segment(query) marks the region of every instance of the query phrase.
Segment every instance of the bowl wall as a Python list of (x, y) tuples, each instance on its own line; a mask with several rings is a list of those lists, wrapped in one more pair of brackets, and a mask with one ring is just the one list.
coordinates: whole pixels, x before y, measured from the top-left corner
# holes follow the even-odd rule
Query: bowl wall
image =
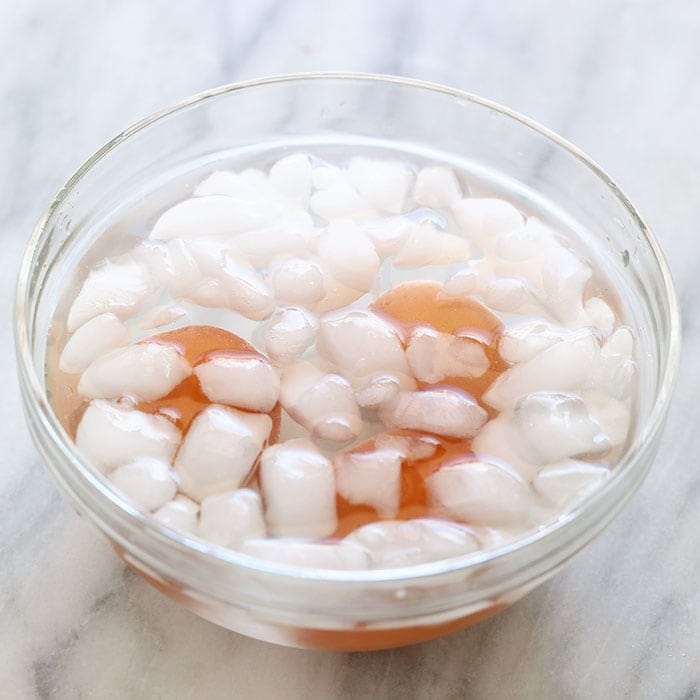
[[(666, 265), (651, 235), (632, 206), (606, 175), (574, 148), (541, 127), (498, 106), (447, 88), (386, 77), (321, 75), (288, 77), (219, 88), (152, 117), (121, 134), (90, 159), (61, 191), (33, 234), (21, 271), (17, 299), (16, 333), (22, 393), (30, 431), (50, 471), (76, 507), (105, 533), (124, 560), (165, 593), (207, 619), (240, 632), (278, 643), (324, 648), (364, 649), (397, 646), (444, 634), (487, 617), (513, 602), (553, 573), (605, 527), (640, 484), (654, 457), (678, 363), (679, 327), (675, 297)], [(265, 563), (173, 533), (122, 500), (76, 452), (47, 401), (44, 368), (59, 339), (50, 329), (54, 316), (61, 313), (67, 279), (86, 271), (105, 249), (95, 242), (116, 220), (146, 201), (154, 207), (170, 181), (185, 189), (195, 183), (193, 175), (221, 161), (252, 162), (267, 155), (300, 150), (346, 153), (369, 148), (401, 153), (413, 160), (440, 160), (467, 171), (478, 185), (503, 195), (581, 239), (617, 291), (640, 338), (641, 385), (636, 427), (629, 447), (611, 479), (600, 490), (559, 521), (499, 551), (388, 572), (334, 572), (305, 570)]]

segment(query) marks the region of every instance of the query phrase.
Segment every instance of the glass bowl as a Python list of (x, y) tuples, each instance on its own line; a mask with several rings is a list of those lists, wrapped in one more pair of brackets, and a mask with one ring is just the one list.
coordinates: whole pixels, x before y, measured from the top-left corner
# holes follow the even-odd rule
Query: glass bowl
[[(360, 650), (394, 647), (429, 639), (467, 626), (502, 610), (542, 582), (602, 531), (640, 485), (656, 453), (678, 366), (680, 339), (678, 308), (669, 270), (654, 238), (628, 199), (599, 167), (566, 141), (530, 120), (483, 99), (447, 87), (386, 76), (311, 74), (266, 79), (220, 87), (153, 115), (123, 132), (94, 154), (62, 188), (34, 230), (21, 266), (17, 293), (15, 327), (21, 391), (29, 429), (46, 466), (78, 512), (97, 525), (123, 559), (158, 589), (207, 620), (256, 638), (292, 646), (327, 649)], [(116, 212), (134, 205), (166, 183), (226, 157), (313, 148), (381, 148), (461, 164), (479, 181), (555, 221), (596, 250), (607, 275), (627, 304), (630, 321), (638, 331), (641, 384), (634, 432), (610, 479), (570, 512), (541, 529), (497, 549), (403, 569), (359, 571), (314, 570), (266, 562), (171, 531), (121, 498), (76, 450), (47, 399), (45, 365), (56, 341), (46, 339), (67, 280), (85, 265), (82, 259)]]

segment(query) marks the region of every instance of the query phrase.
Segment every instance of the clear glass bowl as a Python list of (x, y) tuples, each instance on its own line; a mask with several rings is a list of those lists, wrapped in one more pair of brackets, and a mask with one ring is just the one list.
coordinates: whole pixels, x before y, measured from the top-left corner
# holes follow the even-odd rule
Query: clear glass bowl
[[(677, 370), (680, 344), (679, 315), (669, 270), (655, 240), (630, 202), (608, 176), (577, 149), (537, 124), (498, 105), (447, 87), (384, 76), (317, 74), (280, 77), (222, 87), (200, 95), (150, 117), (123, 132), (92, 156), (59, 192), (34, 231), (21, 266), (17, 294), (15, 326), (22, 397), (30, 431), (47, 467), (75, 508), (103, 531), (121, 557), (156, 587), (203, 618), (250, 636), (291, 646), (352, 650), (384, 648), (418, 642), (468, 626), (506, 607), (553, 574), (609, 523), (639, 486), (655, 456)], [(640, 339), (641, 391), (634, 433), (610, 480), (568, 514), (529, 536), (498, 549), (404, 569), (348, 572), (305, 569), (266, 562), (172, 532), (113, 493), (100, 475), (78, 454), (47, 400), (45, 370), (48, 330), (66, 283), (116, 210), (127, 208), (171, 179), (227, 156), (283, 147), (311, 148), (330, 145), (388, 146), (414, 155), (466, 163), (475, 176), (584, 237), (606, 263), (606, 273), (625, 299)]]

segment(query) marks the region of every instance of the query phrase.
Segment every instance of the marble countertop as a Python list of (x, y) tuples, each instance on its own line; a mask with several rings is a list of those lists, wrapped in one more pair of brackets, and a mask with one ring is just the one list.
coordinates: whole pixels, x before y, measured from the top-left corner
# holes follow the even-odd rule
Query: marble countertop
[[(175, 3), (164, 0), (100, 3), (87, 0), (26, 0), (0, 8), (0, 46), (5, 57), (0, 68), (0, 237), (1, 383), (4, 388), (0, 422), (5, 452), (0, 471), (0, 697), (7, 698), (349, 698), (692, 698), (700, 696), (700, 431), (691, 427), (700, 378), (693, 356), (700, 351), (700, 311), (693, 308), (700, 267), (698, 238), (700, 155), (700, 5), (689, 0), (665, 2), (521, 0), (416, 2), (359, 0), (353, 2), (289, 1)], [(91, 152), (123, 127), (158, 108), (215, 85), (251, 77), (306, 70), (344, 70), (392, 73), (448, 83), (499, 101), (538, 120), (583, 148), (619, 181), (654, 229), (671, 262), (684, 312), (684, 350), (680, 380), (655, 468), (629, 506), (604, 534), (552, 580), (496, 618), (450, 637), (401, 650), (358, 654), (331, 654), (279, 648), (229, 633), (186, 612), (127, 570), (106, 543), (71, 511), (42, 467), (22, 420), (12, 347), (12, 295), (19, 257), (34, 224), (58, 187)]]

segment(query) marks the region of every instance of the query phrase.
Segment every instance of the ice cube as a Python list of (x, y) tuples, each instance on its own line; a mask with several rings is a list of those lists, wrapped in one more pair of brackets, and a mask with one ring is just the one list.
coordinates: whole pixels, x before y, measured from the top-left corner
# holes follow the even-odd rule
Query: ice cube
[(369, 568), (369, 556), (365, 550), (347, 543), (335, 544), (319, 543), (290, 539), (252, 539), (246, 541), (241, 548), (242, 553), (250, 556), (290, 566), (318, 569), (337, 570), (360, 570)]
[(505, 260), (519, 262), (540, 257), (553, 245), (558, 246), (554, 232), (535, 217), (529, 217), (523, 225), (505, 232), (500, 235), (496, 246), (497, 254)]
[(527, 446), (533, 463), (549, 464), (573, 457), (590, 454), (600, 454), (610, 448), (610, 440), (601, 430), (601, 426), (591, 417), (582, 398), (571, 394), (538, 392), (525, 397), (517, 403), (514, 414), (524, 442)]
[(481, 279), (478, 271), (469, 264), (448, 278), (444, 286), (444, 291), (448, 294), (454, 296), (467, 296), (479, 293), (481, 286)]
[(320, 166), (312, 169), (312, 184), (319, 190), (312, 194), (309, 203), (311, 211), (328, 221), (339, 218), (348, 219), (367, 219), (376, 218), (377, 214), (376, 210), (366, 202), (362, 198), (348, 180), (346, 172), (334, 167)]
[(416, 382), (407, 375), (396, 373), (374, 373), (355, 383), (355, 396), (358, 403), (362, 408), (375, 409), (395, 399), (400, 391), (412, 391), (416, 389)]
[(335, 485), (335, 478), (332, 463), (307, 439), (294, 439), (268, 447), (263, 453), (260, 468), (260, 478), (265, 504), (265, 515), (270, 534), (278, 536), (298, 536), (325, 537), (331, 535), (337, 527)]
[(239, 173), (228, 171), (216, 171), (207, 177), (195, 188), (194, 193), (195, 197), (205, 197), (215, 195), (221, 195), (243, 201), (256, 202), (272, 195), (271, 188), (264, 173), (258, 170), (247, 169)]
[(556, 344), (570, 333), (567, 329), (555, 326), (543, 319), (536, 319), (519, 323), (505, 330), (499, 342), (499, 353), (504, 360), (510, 363), (520, 363), (529, 360), (542, 351)]
[(432, 506), (437, 514), (475, 525), (526, 528), (536, 522), (540, 514), (540, 508), (530, 486), (512, 469), (504, 465), (479, 461), (466, 461), (442, 467), (428, 477), (425, 482)]
[(277, 301), (286, 304), (312, 305), (323, 298), (325, 294), (324, 275), (322, 270), (318, 264), (311, 260), (300, 258), (288, 258), (280, 261), (271, 267), (269, 277), (272, 288)]
[(300, 153), (286, 156), (274, 163), (270, 169), (269, 180), (272, 186), (284, 196), (306, 207), (308, 203), (312, 185), (312, 169), (308, 155)]
[(368, 524), (356, 529), (342, 541), (364, 548), (370, 554), (372, 568), (397, 568), (462, 556), (479, 550), (479, 543), (473, 531), (469, 528), (459, 524), (435, 518), (419, 518), (406, 521), (387, 521)]
[(420, 381), (432, 384), (442, 381), (449, 377), (481, 377), (486, 371), (490, 364), (480, 343), (472, 339), (438, 332), (430, 328), (420, 327), (412, 332), (407, 344), (406, 355), (412, 375)]
[(625, 326), (621, 326), (614, 331), (607, 339), (602, 349), (602, 355), (607, 356), (618, 355), (630, 358), (633, 356), (634, 348), (634, 336), (630, 328)]
[(167, 243), (168, 290), (174, 299), (186, 297), (193, 290), (205, 282), (205, 278), (185, 241), (181, 239), (173, 239)]
[[(247, 168), (241, 171), (241, 178), (247, 181), (256, 193), (258, 198), (269, 208), (274, 207), (278, 212), (277, 220), (281, 221), (289, 217), (299, 217), (310, 223), (312, 219), (307, 210), (311, 184), (311, 172), (308, 173), (308, 180), (304, 182), (304, 171), (303, 155), (280, 159), (280, 168), (272, 167), (269, 175), (255, 168)], [(292, 181), (294, 176), (293, 169), (301, 176), (299, 180)], [(306, 198), (302, 195), (306, 192)]]
[(414, 176), (411, 170), (401, 162), (392, 160), (372, 159), (358, 156), (351, 159), (349, 164), (348, 171), (349, 180), (363, 199), (371, 205), (381, 210), (393, 213), (399, 213), (403, 210), (406, 197), (413, 183)]
[(192, 373), (189, 364), (175, 346), (152, 342), (143, 342), (137, 344), (115, 349), (95, 360), (81, 376), (78, 386), (78, 392), (89, 398), (115, 399), (124, 396), (131, 396), (141, 400), (150, 401), (164, 397)]
[(356, 290), (365, 292), (371, 289), (374, 284), (380, 261), (371, 241), (354, 222), (337, 220), (329, 225), (325, 233), (320, 236), (317, 242), (318, 253), (333, 277), (342, 284)]
[[(198, 270), (206, 276), (218, 278), (221, 274), (225, 264), (225, 259), (227, 255), (239, 258), (240, 262), (250, 270), (250, 266), (241, 258), (240, 253), (234, 245), (234, 238), (230, 236), (220, 236), (215, 237), (202, 236), (183, 243), (195, 262)], [(170, 244), (176, 242), (171, 240)]]
[(310, 197), (310, 208), (315, 214), (328, 221), (338, 218), (356, 219), (371, 218), (377, 213), (366, 205), (355, 191), (347, 186), (317, 191)]
[(583, 500), (586, 496), (598, 489), (601, 485), (610, 475), (610, 470), (604, 466), (577, 460), (566, 460), (560, 463), (551, 465), (540, 470), (533, 482), (534, 489), (544, 498), (559, 509), (568, 508)]
[(165, 304), (155, 308), (150, 312), (142, 316), (138, 328), (144, 330), (149, 330), (169, 325), (186, 316), (187, 312), (186, 308), (178, 304)]
[(451, 206), (463, 198), (462, 191), (458, 181), (452, 169), (442, 166), (430, 166), (420, 169), (413, 190), (413, 197), (419, 205), (437, 209)]
[(511, 278), (523, 280), (532, 297), (529, 303), (517, 310), (521, 313), (539, 314), (544, 309), (554, 319), (578, 326), (583, 325), (579, 320), (584, 314), (582, 299), (583, 288), (591, 269), (558, 241), (556, 233), (534, 217), (529, 217), (525, 223), (498, 234), (477, 236), (477, 242), (488, 256), (472, 263), (482, 278)]
[(534, 297), (531, 288), (525, 280), (515, 277), (498, 277), (490, 279), (484, 286), (483, 291), (484, 303), (494, 310), (511, 313), (525, 313), (532, 310)]
[(279, 366), (296, 361), (315, 341), (318, 325), (316, 317), (305, 309), (291, 307), (281, 309), (274, 314), (266, 327), (264, 334), (264, 341), (265, 349), (273, 363)]
[(388, 433), (379, 433), (375, 438), (375, 444), (378, 449), (390, 449), (399, 452), (405, 461), (412, 462), (421, 461), (432, 458), (441, 446), (440, 441), (435, 437), (427, 435), (408, 435)]
[(246, 539), (266, 537), (266, 526), (263, 516), (261, 500), (259, 494), (249, 488), (242, 488), (233, 491), (210, 496), (202, 500), (198, 532), (199, 537), (219, 545), (233, 549), (239, 548)]
[(185, 496), (177, 495), (173, 500), (166, 503), (154, 513), (154, 517), (160, 522), (167, 527), (174, 530), (189, 534), (193, 534), (198, 529), (198, 523), (199, 505), (195, 502)]
[(408, 374), (409, 370), (401, 341), (396, 331), (387, 323), (370, 311), (360, 310), (351, 310), (327, 315), (321, 320), (317, 340), (317, 348), (319, 353), (335, 365), (341, 373), (350, 378), (358, 378), (379, 372)]
[(94, 317), (78, 328), (66, 343), (60, 357), (59, 366), (61, 371), (71, 374), (77, 374), (82, 372), (95, 360), (109, 351), (126, 344), (129, 340), (129, 334), (125, 325), (112, 313), (105, 313)]
[(480, 285), (478, 289), (479, 293), (484, 294), (488, 284), (496, 280), (504, 279), (521, 281), (530, 293), (531, 297), (518, 313), (536, 316), (544, 314), (546, 320), (554, 320), (555, 316), (547, 304), (542, 287), (541, 271), (542, 261), (540, 257), (516, 262), (503, 260), (489, 254), (488, 256), (471, 262), (479, 277)]
[(522, 478), (529, 481), (537, 472), (537, 466), (525, 457), (526, 453), (530, 458), (528, 447), (514, 417), (510, 414), (502, 413), (485, 424), (472, 441), (471, 446), (472, 450), (479, 459), (486, 462), (500, 461), (515, 469)]
[(604, 300), (599, 297), (590, 297), (584, 304), (584, 310), (591, 323), (605, 335), (609, 335), (613, 330), (615, 323), (615, 315), (613, 310)]
[(494, 198), (477, 198), (471, 197), (459, 200), (452, 205), (452, 211), (456, 221), (459, 226), (464, 237), (490, 252), (494, 252), (498, 235), (522, 226), (524, 221), (522, 214), (511, 204), (505, 200)]
[(272, 294), (260, 275), (238, 258), (227, 253), (224, 262), (224, 266), (218, 277), (225, 289), (228, 297), (227, 307), (252, 320), (262, 320), (269, 315), (273, 307)]
[(401, 428), (419, 430), (455, 438), (472, 438), (486, 422), (487, 414), (471, 396), (459, 390), (445, 387), (412, 392), (401, 392), (395, 400), (380, 407), (379, 416), (388, 428)]
[(387, 256), (395, 254), (401, 247), (411, 232), (417, 228), (418, 224), (409, 219), (399, 216), (387, 217), (373, 221), (365, 222), (362, 229), (371, 241), (377, 253), (381, 256)]
[(229, 307), (229, 295), (225, 287), (220, 281), (211, 278), (207, 278), (189, 292), (186, 299), (196, 305), (207, 308), (225, 309)]
[(248, 230), (260, 228), (272, 222), (279, 214), (278, 210), (263, 199), (243, 199), (222, 195), (209, 195), (196, 197), (184, 200), (166, 210), (155, 223), (150, 235), (152, 239), (165, 240), (180, 238), (188, 239), (200, 236), (212, 236), (229, 235)]
[(582, 311), (584, 289), (592, 274), (592, 268), (574, 253), (558, 243), (547, 252), (542, 268), (542, 286), (544, 293), (544, 300), (549, 308), (553, 311), (562, 322), (573, 322)]
[(180, 478), (180, 491), (195, 500), (200, 501), (210, 495), (238, 488), (249, 474), (271, 432), (272, 422), (268, 415), (248, 413), (219, 405), (210, 405), (195, 417), (184, 439), (175, 459), (175, 468)]
[(111, 473), (109, 478), (113, 485), (139, 507), (147, 511), (154, 511), (173, 499), (177, 491), (177, 483), (169, 463), (152, 457), (142, 457), (120, 466)]
[(410, 231), (406, 240), (395, 256), (393, 262), (396, 267), (418, 267), (432, 265), (445, 265), (464, 262), (469, 258), (470, 250), (469, 243), (463, 238), (452, 234), (439, 231), (433, 222), (426, 221)]
[(318, 232), (313, 226), (312, 222), (304, 215), (296, 215), (292, 217), (286, 217), (278, 223), (257, 230), (245, 231), (236, 235), (232, 240), (238, 253), (255, 267), (260, 268), (267, 266), (274, 259), (282, 255), (307, 255)]
[(625, 399), (630, 396), (633, 390), (637, 371), (637, 363), (632, 359), (633, 341), (630, 330), (622, 327), (610, 335), (608, 339), (603, 345), (597, 362), (587, 384), (589, 388), (602, 391), (617, 399)]
[(574, 391), (583, 386), (595, 362), (600, 349), (595, 334), (589, 329), (582, 329), (571, 333), (563, 339), (540, 352), (530, 359), (514, 365), (498, 377), (483, 396), (483, 400), (489, 405), (499, 410), (503, 410), (513, 406), (518, 399), (528, 394), (538, 391)]
[(247, 410), (266, 413), (272, 410), (278, 400), (280, 383), (279, 378), (269, 361), (260, 355), (244, 354), (214, 356), (194, 368), (194, 372), (198, 379), (203, 392), (211, 402), (226, 404)]
[(132, 249), (128, 255), (134, 260), (146, 268), (154, 286), (159, 287), (165, 286), (169, 282), (168, 255), (168, 246), (166, 242), (162, 241), (155, 241), (147, 239)]
[(114, 313), (120, 320), (126, 320), (138, 312), (153, 293), (154, 286), (146, 268), (129, 256), (125, 256), (115, 261), (109, 261), (91, 270), (71, 306), (67, 317), (67, 328), (69, 332), (75, 331), (90, 319), (107, 312)]
[(284, 408), (293, 419), (305, 427), (317, 437), (338, 442), (344, 442), (356, 438), (360, 433), (363, 425), (358, 406), (349, 382), (338, 374), (326, 374), (309, 363), (300, 362), (285, 368), (282, 375), (280, 400)]
[(614, 398), (608, 394), (601, 391), (589, 391), (582, 392), (582, 397), (591, 415), (601, 427), (602, 430), (610, 440), (612, 446), (616, 447), (624, 444), (629, 433), (631, 422), (631, 409), (629, 399), (621, 400)]
[(101, 400), (93, 400), (86, 409), (81, 419), (76, 432), (76, 445), (101, 472), (107, 473), (119, 466), (141, 458), (149, 457), (171, 463), (180, 442), (180, 432), (169, 420), (162, 416), (148, 414), (113, 402)]
[(621, 356), (613, 357), (601, 357), (591, 377), (589, 384), (590, 388), (602, 390), (617, 399), (625, 399), (630, 396), (633, 390), (637, 370), (636, 361)]
[(172, 247), (170, 253), (174, 273), (182, 273), (182, 281), (171, 284), (171, 291), (175, 297), (184, 297), (201, 306), (216, 308), (229, 308), (252, 320), (262, 320), (271, 312), (273, 305), (272, 294), (262, 278), (234, 247), (230, 238), (201, 237), (185, 244), (171, 241)]
[(322, 190), (340, 186), (344, 184), (351, 187), (347, 177), (347, 172), (337, 167), (328, 165), (321, 165), (312, 168), (312, 181), (313, 187)]
[(351, 504), (368, 505), (375, 509), (381, 518), (395, 518), (398, 512), (401, 493), (401, 471), (403, 456), (402, 452), (389, 448), (380, 448), (369, 451), (350, 451), (336, 455), (334, 462), (338, 494)]
[(322, 300), (316, 303), (313, 308), (314, 312), (319, 314), (340, 309), (353, 303), (365, 296), (368, 292), (349, 287), (340, 283), (330, 275), (327, 275), (324, 280), (324, 284), (326, 293)]

